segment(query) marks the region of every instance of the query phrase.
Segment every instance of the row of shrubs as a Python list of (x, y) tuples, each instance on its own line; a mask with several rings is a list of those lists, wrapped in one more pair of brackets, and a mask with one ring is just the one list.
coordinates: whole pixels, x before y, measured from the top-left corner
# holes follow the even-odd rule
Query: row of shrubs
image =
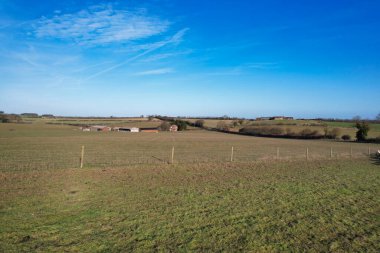
[(22, 118), (18, 115), (14, 114), (5, 114), (1, 113), (0, 116), (0, 123), (20, 123), (22, 122)]
[[(255, 127), (250, 126), (239, 129), (239, 133), (249, 135), (268, 137), (285, 137), (289, 138), (308, 139), (321, 139), (325, 138), (330, 139), (336, 139), (340, 138), (341, 133), (340, 134), (340, 129), (336, 128), (325, 132), (325, 134), (321, 134), (319, 131), (308, 128), (303, 129), (298, 132), (296, 132), (289, 128), (273, 127), (265, 126), (267, 127)], [(350, 140), (352, 136), (348, 135), (343, 135), (341, 138), (344, 140)]]

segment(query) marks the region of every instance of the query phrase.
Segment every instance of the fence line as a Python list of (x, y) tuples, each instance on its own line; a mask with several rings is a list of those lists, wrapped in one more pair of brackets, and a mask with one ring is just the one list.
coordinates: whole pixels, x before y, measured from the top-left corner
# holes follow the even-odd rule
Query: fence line
[(23, 170), (45, 168), (81, 168), (103, 166), (120, 166), (134, 164), (158, 164), (163, 163), (168, 164), (179, 163), (224, 162), (246, 162), (262, 160), (301, 159), (311, 160), (320, 159), (338, 159), (347, 158), (351, 159), (371, 156), (375, 152), (371, 152), (371, 146), (366, 151), (363, 147), (353, 149), (352, 146), (344, 148), (342, 147), (334, 149), (330, 146), (330, 152), (326, 149), (315, 147), (311, 149), (305, 145), (302, 152), (302, 147), (291, 148), (283, 147), (264, 147), (260, 149), (253, 150), (243, 146), (232, 146), (230, 151), (226, 148), (219, 147), (215, 148), (210, 147), (193, 149), (186, 147), (173, 147), (169, 150), (159, 149), (161, 150), (137, 149), (119, 150), (116, 152), (106, 150), (102, 152), (94, 148), (83, 145), (76, 155), (72, 149), (68, 152), (62, 151), (62, 153), (56, 152), (44, 152), (39, 153), (34, 151), (18, 153), (9, 151), (0, 155), (0, 171), (13, 170)]

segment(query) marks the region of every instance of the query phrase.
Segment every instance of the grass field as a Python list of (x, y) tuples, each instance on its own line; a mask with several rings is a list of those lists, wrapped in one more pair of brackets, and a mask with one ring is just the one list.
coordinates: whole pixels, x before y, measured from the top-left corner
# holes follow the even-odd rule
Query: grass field
[[(83, 132), (76, 127), (65, 125), (52, 125), (39, 121), (31, 124), (0, 124), (0, 252), (132, 252), (174, 252), (215, 252), (226, 251), (277, 252), (281, 251), (302, 252), (378, 252), (380, 248), (380, 181), (379, 162), (368, 158), (368, 148), (375, 152), (380, 145), (318, 140), (301, 140), (262, 138), (200, 130), (174, 133), (167, 132), (153, 133)], [(78, 169), (81, 146), (85, 146), (84, 169)], [(175, 147), (174, 164), (169, 164), (172, 147)], [(234, 149), (233, 163), (230, 161), (232, 145)], [(306, 147), (310, 153), (306, 161)], [(333, 157), (329, 158), (332, 146)]]
[(72, 124), (77, 125), (104, 125), (114, 127), (112, 126), (125, 127), (158, 127), (162, 121), (154, 118), (150, 120), (147, 118), (33, 118), (23, 117), (23, 122), (43, 125), (47, 124), (60, 125), (68, 125)]
[[(69, 168), (78, 167), (82, 144), (85, 146), (85, 152), (84, 163), (85, 167), (114, 166), (122, 166), (131, 164), (154, 163), (167, 163), (171, 158), (172, 147), (175, 147), (174, 163), (203, 162), (228, 162), (231, 158), (231, 150), (234, 146), (233, 161), (240, 162), (274, 159), (306, 159), (306, 148), (310, 159), (330, 159), (331, 147), (333, 151), (333, 159), (350, 158), (351, 148), (353, 158), (368, 155), (368, 147), (373, 152), (380, 148), (379, 144), (366, 144), (319, 140), (299, 140), (262, 138), (221, 133), (201, 130), (172, 133), (168, 132), (154, 133), (97, 132), (82, 132), (76, 127), (64, 125), (37, 124), (0, 124), (0, 170), (19, 170), (57, 168)], [(277, 149), (279, 149), (279, 157), (277, 157)]]
[(352, 161), (299, 161), (240, 163), (219, 163), (164, 165), (136, 165), (117, 168), (68, 169), (17, 172), (7, 171), (0, 174), (1, 192), (0, 241), (0, 251), (5, 252), (64, 252), (156, 252), (219, 251), (234, 252), (240, 251), (269, 252), (379, 252), (380, 248), (380, 177), (379, 166), (367, 160)]
[[(245, 120), (241, 126), (240, 124), (235, 127), (231, 126), (230, 131), (238, 131), (242, 128), (248, 126), (275, 126), (284, 129), (284, 130), (289, 129), (294, 132), (299, 132), (307, 128), (311, 129), (313, 131), (315, 130), (319, 132), (319, 134), (324, 134), (324, 125), (327, 125), (328, 129), (331, 130), (334, 128), (339, 128), (341, 132), (340, 136), (345, 135), (350, 135), (352, 139), (355, 139), (355, 135), (357, 130), (354, 123), (346, 122), (335, 122), (311, 120), (271, 120), (253, 121)], [(234, 121), (232, 120), (206, 119), (204, 121), (204, 126), (211, 128), (216, 128), (218, 123), (218, 122), (222, 121), (229, 125)], [(370, 126), (370, 130), (367, 137), (373, 138), (380, 137), (380, 124), (376, 124), (372, 123)], [(192, 123), (194, 123), (199, 119), (182, 119)]]
[[(356, 128), (354, 123), (346, 122), (326, 122), (327, 125), (333, 127), (351, 128), (357, 129)], [(376, 124), (372, 123), (373, 124), (369, 124), (370, 128), (372, 131), (372, 132), (376, 132), (379, 133), (380, 131), (380, 124)]]

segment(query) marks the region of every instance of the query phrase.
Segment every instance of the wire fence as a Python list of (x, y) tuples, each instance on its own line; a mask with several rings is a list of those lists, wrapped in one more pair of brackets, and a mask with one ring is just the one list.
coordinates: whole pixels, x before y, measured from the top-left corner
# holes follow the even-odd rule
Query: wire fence
[(74, 149), (66, 149), (26, 150), (20, 149), (10, 150), (6, 150), (0, 153), (0, 171), (16, 171), (42, 169), (80, 168), (118, 166), (122, 166), (136, 164), (170, 164), (220, 162), (251, 162), (261, 160), (295, 160), (340, 159), (353, 159), (367, 157), (375, 154), (380, 147), (368, 146), (369, 147), (357, 146), (352, 147), (342, 146), (333, 147), (319, 146), (308, 147), (296, 146), (291, 147), (287, 146), (265, 146), (258, 148), (253, 148), (245, 146), (231, 146), (227, 145), (219, 146), (199, 146), (195, 148), (190, 146), (169, 146), (167, 145), (161, 148), (153, 147), (118, 149), (109, 150), (106, 146), (102, 148), (89, 146), (79, 146)]

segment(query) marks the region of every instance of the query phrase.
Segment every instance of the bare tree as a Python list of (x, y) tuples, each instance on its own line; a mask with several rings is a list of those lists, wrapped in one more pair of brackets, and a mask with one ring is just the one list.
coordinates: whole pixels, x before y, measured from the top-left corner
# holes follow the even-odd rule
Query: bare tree
[(198, 127), (202, 128), (204, 125), (205, 121), (202, 119), (198, 119), (197, 121), (196, 119), (195, 126)]
[(219, 121), (217, 124), (216, 128), (221, 131), (228, 131), (229, 129), (229, 128), (225, 121)]
[(239, 122), (235, 120), (236, 121), (234, 121), (231, 123), (232, 127), (237, 127), (239, 123)]

